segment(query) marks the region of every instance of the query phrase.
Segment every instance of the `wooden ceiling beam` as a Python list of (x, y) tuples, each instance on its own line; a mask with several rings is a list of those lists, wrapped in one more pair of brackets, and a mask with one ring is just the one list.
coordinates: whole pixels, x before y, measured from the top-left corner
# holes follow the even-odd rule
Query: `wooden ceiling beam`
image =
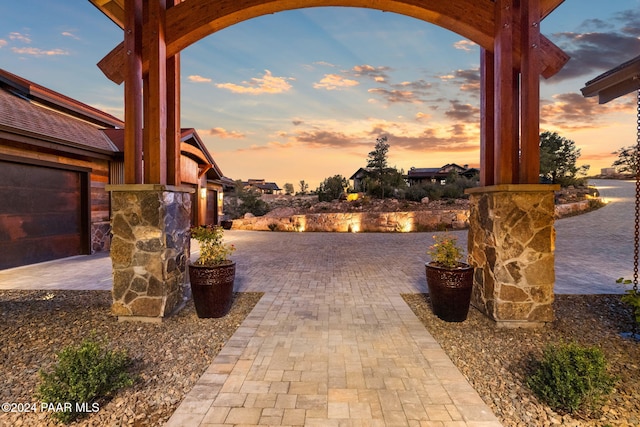
[[(347, 6), (377, 9), (401, 14), (429, 22), (450, 30), (475, 42), (483, 48), (493, 51), (494, 35), (495, 3), (491, 0), (434, 0), (427, 2), (423, 0), (396, 0), (383, 3), (370, 0), (241, 0), (220, 0), (216, 2), (210, 2), (198, 0), (187, 0), (167, 10), (166, 17), (166, 50), (168, 58), (175, 55), (185, 48), (211, 34), (238, 23), (252, 18), (286, 10), (319, 6)], [(546, 79), (558, 72), (569, 59), (564, 52), (545, 37), (541, 36), (541, 73)], [(124, 66), (126, 59), (126, 51), (123, 42), (97, 63), (99, 67), (109, 79), (119, 84), (124, 81)], [(549, 13), (563, 1), (561, 0), (542, 0), (543, 13)], [(516, 58), (520, 57), (519, 31), (515, 31), (517, 39), (514, 43)], [(148, 58), (149, 47), (146, 42), (143, 51), (144, 58)], [(144, 69), (148, 69), (148, 60), (144, 60)]]

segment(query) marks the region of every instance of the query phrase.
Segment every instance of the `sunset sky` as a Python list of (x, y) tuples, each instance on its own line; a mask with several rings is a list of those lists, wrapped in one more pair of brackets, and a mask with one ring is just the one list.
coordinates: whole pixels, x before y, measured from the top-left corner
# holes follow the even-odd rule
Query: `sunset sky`
[[(233, 179), (263, 178), (281, 185), (306, 180), (312, 190), (325, 178), (338, 174), (348, 177), (365, 164), (378, 136), (388, 135), (390, 165), (407, 170), (411, 167), (438, 167), (450, 162), (479, 166), (479, 49), (474, 43), (439, 27), (410, 17), (366, 9), (333, 7), (304, 9), (274, 14), (246, 21), (213, 34), (182, 52), (182, 127), (195, 127), (225, 175)], [(541, 127), (573, 140), (583, 153), (577, 164), (590, 164), (592, 174), (613, 163), (613, 150), (636, 143), (636, 99), (634, 94), (602, 106), (594, 99), (584, 99), (579, 91), (589, 79), (640, 54), (640, 0), (567, 0), (541, 24), (541, 32), (573, 57), (564, 70), (549, 80), (541, 80)], [(108, 81), (95, 64), (124, 38), (121, 30), (86, 0), (23, 0), (0, 4), (0, 67), (123, 119), (123, 87)]]

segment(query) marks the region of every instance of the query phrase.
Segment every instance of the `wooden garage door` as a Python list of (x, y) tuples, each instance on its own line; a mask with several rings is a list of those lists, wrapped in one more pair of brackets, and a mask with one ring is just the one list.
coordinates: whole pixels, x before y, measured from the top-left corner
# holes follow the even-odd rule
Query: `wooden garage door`
[(0, 160), (0, 269), (3, 269), (81, 254), (86, 247), (83, 243), (86, 232), (83, 228), (83, 180), (86, 180), (86, 173), (82, 172)]

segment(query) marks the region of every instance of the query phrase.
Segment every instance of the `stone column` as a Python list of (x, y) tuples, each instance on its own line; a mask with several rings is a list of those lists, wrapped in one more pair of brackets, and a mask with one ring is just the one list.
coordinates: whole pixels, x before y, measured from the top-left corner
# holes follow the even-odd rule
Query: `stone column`
[(113, 268), (113, 299), (112, 312), (122, 320), (139, 320), (158, 321), (181, 308), (187, 289), (187, 264), (189, 259), (190, 243), (189, 231), (191, 218), (191, 188), (176, 187), (154, 184), (133, 184), (129, 185), (111, 185), (106, 189), (111, 192), (112, 214), (111, 224), (112, 228), (111, 256)]
[(554, 226), (554, 192), (560, 186), (532, 184), (506, 184), (470, 189), (466, 191), (470, 196), (470, 223), (468, 241), (469, 262), (475, 269), (472, 305), (503, 327), (538, 327), (554, 319), (553, 307), (555, 274), (554, 265), (555, 231)]

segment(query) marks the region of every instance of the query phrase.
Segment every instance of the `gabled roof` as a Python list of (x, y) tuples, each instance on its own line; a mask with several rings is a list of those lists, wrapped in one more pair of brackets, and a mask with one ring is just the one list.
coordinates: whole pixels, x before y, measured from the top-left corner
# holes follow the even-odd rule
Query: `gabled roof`
[[(189, 144), (197, 148), (204, 155), (205, 159), (211, 167), (207, 172), (207, 179), (214, 180), (220, 180), (224, 175), (201, 139), (195, 129), (191, 128), (181, 128), (181, 141), (184, 143)], [(184, 154), (189, 154), (185, 152)]]
[(120, 150), (101, 130), (121, 127), (125, 124), (113, 116), (10, 73), (0, 68), (0, 131), (27, 138), (35, 144), (55, 144), (62, 149), (66, 147), (70, 150), (84, 150), (105, 154), (112, 154)]

